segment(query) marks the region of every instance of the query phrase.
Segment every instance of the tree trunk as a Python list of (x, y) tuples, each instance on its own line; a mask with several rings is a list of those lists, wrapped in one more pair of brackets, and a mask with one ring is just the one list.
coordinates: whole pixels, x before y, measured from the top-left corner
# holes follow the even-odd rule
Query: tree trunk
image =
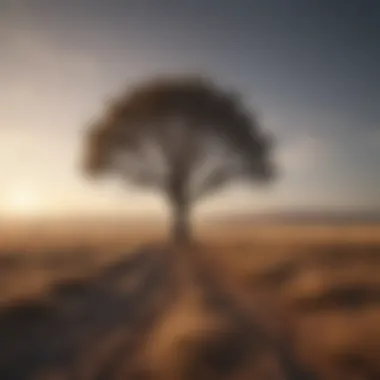
[(176, 197), (176, 199), (172, 199), (173, 204), (172, 237), (173, 241), (178, 244), (186, 244), (190, 242), (191, 238), (191, 230), (189, 210), (189, 204), (184, 199), (180, 199)]
[(186, 163), (184, 163), (183, 159), (172, 162), (174, 166), (168, 179), (166, 191), (167, 198), (172, 209), (172, 227), (171, 225), (172, 240), (175, 244), (186, 245), (191, 241), (190, 222), (190, 200), (188, 196), (188, 189), (187, 185), (188, 171)]

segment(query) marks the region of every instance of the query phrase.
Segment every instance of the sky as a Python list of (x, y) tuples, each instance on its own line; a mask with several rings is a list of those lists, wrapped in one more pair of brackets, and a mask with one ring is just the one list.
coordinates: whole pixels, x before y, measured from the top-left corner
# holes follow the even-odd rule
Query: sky
[(278, 180), (268, 189), (235, 187), (200, 205), (209, 212), (288, 210), (341, 210), (380, 211), (380, 3), (375, 0), (110, 0), (0, 0), (0, 214), (34, 213), (55, 215), (101, 213), (131, 214), (161, 212), (165, 204), (159, 195), (133, 188), (115, 181), (92, 182), (80, 172), (79, 165), (86, 125), (101, 112), (108, 98), (150, 76), (177, 74), (200, 73), (242, 93), (247, 105), (256, 111), (264, 128), (272, 132), (277, 140), (275, 156), (280, 172)]

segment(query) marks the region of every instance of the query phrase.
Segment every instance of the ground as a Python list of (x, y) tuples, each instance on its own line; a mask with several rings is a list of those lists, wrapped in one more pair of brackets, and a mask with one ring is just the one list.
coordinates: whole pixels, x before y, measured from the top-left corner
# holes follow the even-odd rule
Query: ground
[(203, 228), (196, 232), (197, 242), (188, 249), (166, 246), (159, 230), (146, 231), (132, 227), (85, 229), (74, 228), (6, 230), (0, 251), (0, 378), (12, 380), (169, 379), (308, 379), (367, 380), (380, 378), (380, 226), (255, 226), (235, 224)]

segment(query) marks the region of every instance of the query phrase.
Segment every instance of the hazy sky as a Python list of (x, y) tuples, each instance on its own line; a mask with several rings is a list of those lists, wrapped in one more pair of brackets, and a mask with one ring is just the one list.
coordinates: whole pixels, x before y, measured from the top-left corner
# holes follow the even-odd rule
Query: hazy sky
[(209, 75), (224, 85), (234, 87), (243, 93), (248, 104), (258, 111), (263, 125), (278, 136), (277, 158), (283, 175), (270, 191), (236, 189), (225, 193), (208, 204), (208, 209), (230, 209), (253, 210), (305, 208), (310, 209), (380, 209), (380, 2), (368, 0), (99, 0), (0, 0), (0, 212), (8, 213), (24, 203), (42, 212), (58, 213), (65, 212), (113, 211), (134, 212), (161, 209), (160, 198), (153, 195), (143, 196), (131, 189), (121, 189), (119, 184), (98, 184), (84, 180), (78, 169), (83, 131), (88, 121), (100, 112), (107, 97), (147, 76), (160, 74), (197, 72)]

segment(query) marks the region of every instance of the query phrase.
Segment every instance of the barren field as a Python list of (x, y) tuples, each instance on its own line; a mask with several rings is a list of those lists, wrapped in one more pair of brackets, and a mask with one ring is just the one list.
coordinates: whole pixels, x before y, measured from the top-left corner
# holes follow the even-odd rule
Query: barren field
[(380, 377), (380, 227), (360, 226), (323, 227), (319, 226), (264, 226), (234, 225), (200, 229), (196, 244), (186, 249), (165, 246), (162, 230), (137, 228), (106, 229), (101, 226), (83, 234), (79, 228), (19, 232), (9, 229), (3, 233), (0, 251), (0, 379), (29, 380), (209, 379), (301, 379), (374, 380)]

